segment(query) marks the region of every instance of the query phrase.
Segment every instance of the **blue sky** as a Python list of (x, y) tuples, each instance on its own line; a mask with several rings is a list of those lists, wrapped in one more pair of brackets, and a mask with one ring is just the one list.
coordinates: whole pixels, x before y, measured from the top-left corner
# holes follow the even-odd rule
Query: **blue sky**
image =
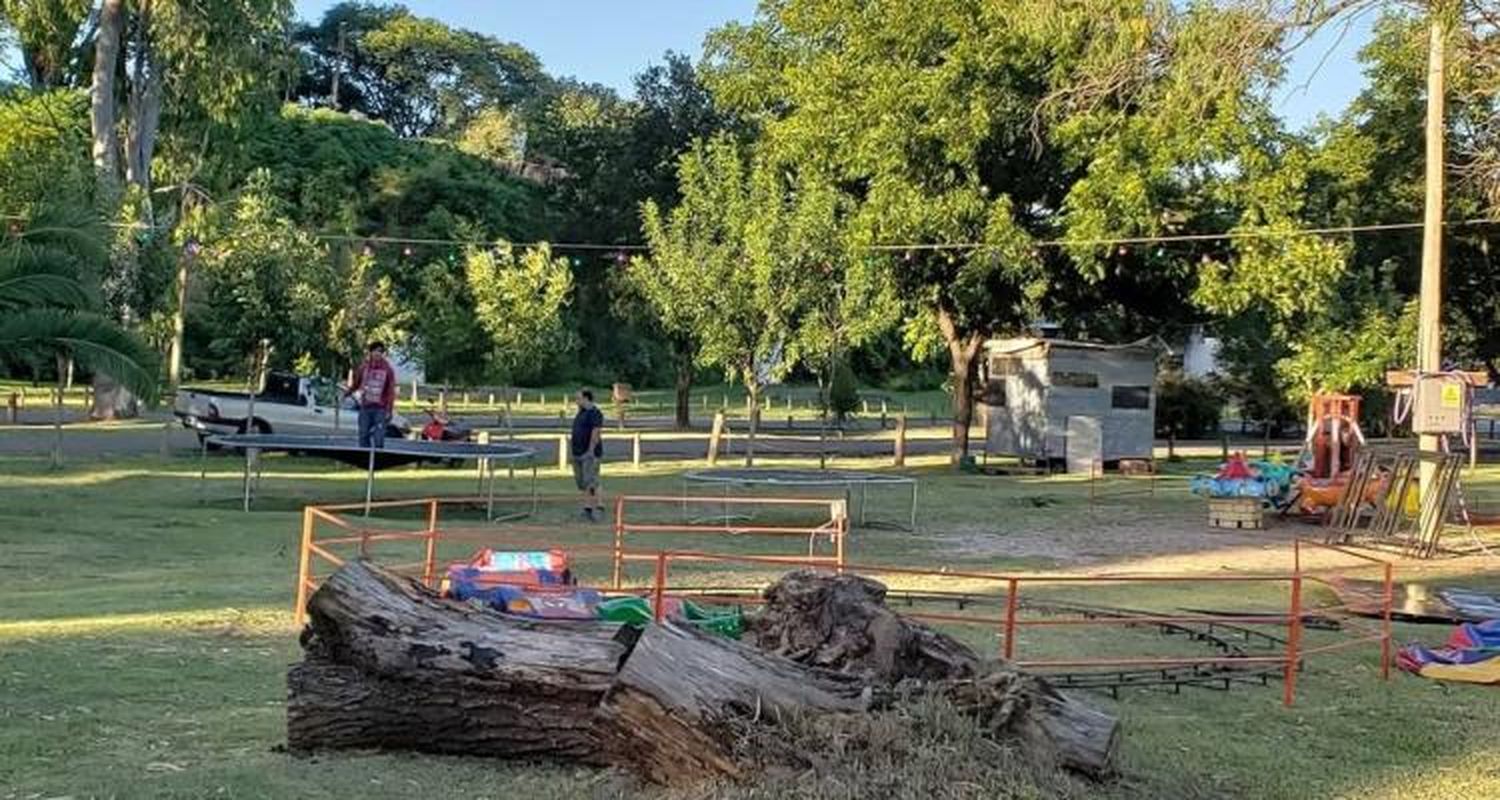
[[(403, 3), (415, 13), (516, 42), (537, 53), (550, 73), (606, 84), (628, 95), (632, 77), (670, 48), (697, 57), (705, 32), (730, 20), (750, 20), (757, 3), (753, 0), (409, 0)], [(1349, 24), (1329, 27), (1298, 49), (1277, 99), (1277, 111), (1294, 126), (1303, 126), (1321, 113), (1337, 115), (1364, 85), (1354, 56), (1369, 36), (1373, 13), (1354, 18)], [(315, 20), (337, 0), (297, 0), (297, 11), (303, 19)]]

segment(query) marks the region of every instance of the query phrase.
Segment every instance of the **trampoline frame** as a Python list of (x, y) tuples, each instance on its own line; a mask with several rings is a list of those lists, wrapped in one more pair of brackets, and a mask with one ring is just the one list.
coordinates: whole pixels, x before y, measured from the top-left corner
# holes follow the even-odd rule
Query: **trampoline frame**
[[(918, 483), (915, 477), (855, 470), (825, 469), (730, 467), (712, 467), (687, 471), (681, 477), (683, 484), (682, 495), (687, 496), (687, 483), (724, 485), (726, 498), (731, 487), (828, 487), (841, 488), (852, 519), (856, 524), (866, 527), (887, 527), (910, 532), (917, 531), (917, 505)], [(868, 491), (870, 485), (881, 485), (909, 487), (908, 524), (867, 519)], [(804, 480), (778, 480), (768, 477), (776, 473), (793, 473), (828, 477), (824, 479)], [(854, 503), (856, 486), (858, 490), (858, 503)]]
[[(478, 491), (486, 500), (486, 519), (491, 522), (528, 517), (535, 513), (537, 505), (537, 466), (534, 449), (512, 444), (453, 442), (431, 442), (402, 439), (388, 440), (382, 448), (360, 448), (356, 440), (322, 436), (231, 434), (203, 438), (200, 450), (200, 500), (207, 477), (207, 453), (210, 446), (243, 452), (242, 509), (248, 513), (258, 491), (262, 473), (260, 454), (267, 452), (301, 453), (336, 460), (332, 453), (367, 453), (363, 515), (368, 518), (373, 502), (377, 455), (382, 453), (411, 458), (411, 463), (448, 460), (476, 461), (478, 466)], [(532, 508), (496, 518), (494, 511), (495, 461), (507, 461), (513, 480), (516, 461), (528, 460), (531, 468), (530, 495)]]

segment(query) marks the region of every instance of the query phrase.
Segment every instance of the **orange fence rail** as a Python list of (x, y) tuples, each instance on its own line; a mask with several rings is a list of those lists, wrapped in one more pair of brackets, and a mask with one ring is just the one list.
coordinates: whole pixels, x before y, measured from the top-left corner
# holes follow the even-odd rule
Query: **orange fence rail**
[[(330, 548), (354, 548), (354, 557), (365, 557), (372, 542), (407, 541), (423, 545), (421, 560), (381, 564), (437, 589), (439, 582), (437, 551), (440, 541), (459, 541), (594, 554), (611, 560), (610, 586), (594, 587), (605, 593), (646, 595), (658, 621), (666, 614), (668, 595), (692, 591), (694, 598), (743, 604), (763, 602), (745, 591), (693, 586), (673, 582), (673, 565), (688, 562), (781, 568), (813, 568), (880, 579), (919, 578), (931, 581), (962, 581), (992, 588), (979, 593), (969, 588), (960, 595), (1004, 601), (1000, 614), (944, 613), (893, 608), (904, 617), (933, 623), (982, 626), (996, 632), (999, 656), (1028, 669), (1212, 667), (1280, 666), (1284, 705), (1295, 701), (1298, 673), (1306, 658), (1362, 645), (1379, 644), (1381, 677), (1389, 680), (1392, 657), (1393, 564), (1363, 552), (1307, 540), (1294, 540), (1291, 571), (1271, 574), (1020, 574), (974, 570), (940, 570), (848, 562), (844, 553), (849, 521), (842, 500), (803, 498), (730, 498), (729, 503), (828, 510), (827, 519), (808, 525), (737, 525), (730, 522), (645, 523), (632, 521), (632, 511), (647, 506), (726, 503), (723, 497), (629, 496), (616, 496), (612, 542), (559, 543), (556, 539), (518, 539), (514, 525), (472, 529), (441, 528), (442, 507), (473, 500), (435, 499), (399, 501), (378, 504), (384, 508), (425, 506), (425, 525), (419, 530), (370, 529), (338, 514), (364, 506), (308, 506), (304, 511), (295, 614), (298, 625), (304, 623), (307, 600), (319, 584), (317, 566), (339, 567), (347, 558)], [(1186, 624), (1284, 627), (1286, 633), (1280, 648), (1261, 655), (1232, 654), (1192, 657), (1027, 659), (1020, 653), (1019, 632), (1028, 628), (1066, 628)], [(1285, 585), (1286, 611), (1257, 613), (1135, 613), (1119, 616), (1082, 613), (1044, 616), (1025, 615), (1022, 599), (1027, 589), (1061, 585), (1100, 586), (1163, 583), (1205, 585), (1232, 583)], [(1303, 590), (1309, 584), (1329, 585), (1338, 568), (1304, 569), (1304, 549), (1338, 552), (1382, 573), (1383, 595), (1380, 617), (1373, 621), (1354, 615), (1346, 605), (1309, 604)], [(653, 549), (632, 544), (643, 536), (674, 533), (703, 536), (808, 537), (808, 554), (737, 555), (701, 550)], [(1304, 621), (1313, 615), (1334, 618), (1353, 635), (1311, 648), (1303, 642)], [(654, 568), (649, 586), (625, 587), (621, 569), (630, 561), (652, 561)], [(818, 555), (812, 547), (825, 537), (832, 544), (830, 554)], [(318, 537), (322, 523), (337, 528), (338, 534)]]
[[(478, 528), (444, 527), (442, 517), (443, 508), (487, 503), (488, 498), (436, 498), (383, 501), (370, 505), (375, 510), (422, 509), (423, 527), (412, 530), (372, 527), (372, 519), (351, 516), (364, 510), (363, 503), (304, 507), (294, 617), (297, 625), (304, 623), (307, 600), (320, 584), (319, 567), (337, 568), (350, 558), (370, 558), (372, 545), (384, 542), (409, 542), (422, 545), (421, 561), (383, 563), (386, 568), (418, 579), (431, 588), (439, 587), (438, 548), (446, 541), (531, 549), (560, 549), (609, 557), (612, 577), (606, 591), (618, 592), (624, 588), (624, 569), (628, 562), (653, 560), (661, 548), (637, 548), (640, 537), (664, 534), (715, 539), (724, 536), (780, 541), (790, 537), (806, 543), (806, 547), (761, 557), (769, 563), (806, 565), (842, 570), (849, 525), (846, 502), (837, 498), (777, 497), (717, 497), (622, 495), (616, 497), (612, 541), (559, 544), (555, 526), (506, 523)], [(744, 524), (728, 517), (706, 521), (644, 522), (632, 514), (647, 508), (689, 508), (696, 505), (735, 506), (808, 512), (805, 524)], [(542, 502), (548, 498), (496, 497), (497, 502)], [(549, 499), (565, 503), (577, 502), (575, 496)], [(324, 527), (332, 527), (335, 533), (323, 534)]]

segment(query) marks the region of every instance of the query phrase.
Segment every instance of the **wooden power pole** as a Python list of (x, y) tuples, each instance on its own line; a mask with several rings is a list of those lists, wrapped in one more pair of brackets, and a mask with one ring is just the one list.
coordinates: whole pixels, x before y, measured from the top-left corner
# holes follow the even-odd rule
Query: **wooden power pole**
[[(1441, 4), (1434, 3), (1429, 12), (1429, 46), (1427, 80), (1427, 108), (1425, 138), (1425, 198), (1419, 316), (1417, 373), (1432, 373), (1442, 370), (1441, 302), (1442, 296), (1442, 245), (1444, 206), (1445, 128), (1445, 53), (1447, 35), (1447, 16)], [(1419, 491), (1424, 498), (1432, 484), (1437, 465), (1423, 461), (1420, 466)], [(1440, 447), (1439, 436), (1424, 433), (1419, 438), (1419, 449), (1426, 452), (1437, 452)]]

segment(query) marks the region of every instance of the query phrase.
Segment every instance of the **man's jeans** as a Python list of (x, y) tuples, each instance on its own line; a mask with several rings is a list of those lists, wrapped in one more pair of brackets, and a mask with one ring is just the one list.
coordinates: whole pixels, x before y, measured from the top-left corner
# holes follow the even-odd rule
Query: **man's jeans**
[(358, 417), (359, 445), (362, 448), (383, 448), (385, 439), (388, 416), (384, 408), (376, 407), (374, 408), (360, 408)]

